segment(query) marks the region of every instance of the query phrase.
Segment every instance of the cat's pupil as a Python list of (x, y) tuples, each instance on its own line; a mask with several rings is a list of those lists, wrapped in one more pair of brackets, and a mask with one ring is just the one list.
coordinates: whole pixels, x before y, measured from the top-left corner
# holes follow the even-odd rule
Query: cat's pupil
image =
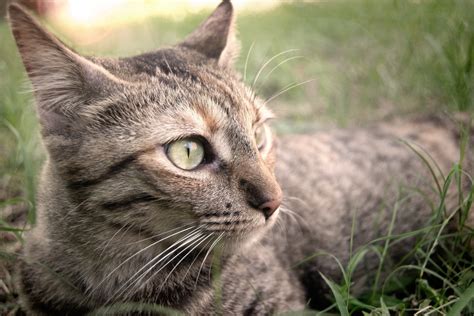
[(189, 142), (188, 141), (185, 145), (186, 150), (188, 158), (190, 157), (190, 155), (192, 144)]

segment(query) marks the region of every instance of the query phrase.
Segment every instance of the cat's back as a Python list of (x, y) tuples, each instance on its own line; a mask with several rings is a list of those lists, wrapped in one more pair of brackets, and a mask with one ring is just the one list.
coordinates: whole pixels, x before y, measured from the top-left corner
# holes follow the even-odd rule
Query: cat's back
[[(276, 173), (285, 191), (287, 202), (295, 196), (318, 210), (331, 209), (332, 216), (361, 206), (366, 209), (371, 207), (368, 203), (371, 196), (381, 196), (392, 187), (403, 185), (419, 185), (423, 188), (434, 183), (428, 167), (420, 156), (424, 157), (432, 167), (436, 167), (438, 173), (447, 174), (452, 166), (459, 158), (459, 133), (453, 126), (432, 119), (412, 120), (379, 124), (368, 128), (336, 129), (300, 135), (291, 135), (280, 137), (277, 146), (277, 160)], [(336, 198), (349, 204), (334, 203)]]
[[(282, 207), (283, 224), (292, 241), (290, 249), (294, 254), (295, 261), (301, 260), (318, 251), (328, 251), (343, 261), (347, 260), (350, 253), (351, 232), (354, 228), (352, 245), (356, 248), (386, 234), (394, 209), (399, 207), (394, 233), (409, 231), (427, 224), (432, 213), (428, 200), (437, 198), (434, 192), (435, 181), (428, 167), (418, 155), (433, 159), (445, 175), (459, 157), (458, 140), (449, 128), (432, 120), (408, 121), (401, 123), (380, 124), (371, 128), (337, 129), (302, 135), (292, 135), (280, 137), (278, 143), (276, 173), (284, 193), (284, 201)], [(320, 269), (329, 274), (338, 275), (337, 268), (332, 259), (320, 259), (318, 264)]]

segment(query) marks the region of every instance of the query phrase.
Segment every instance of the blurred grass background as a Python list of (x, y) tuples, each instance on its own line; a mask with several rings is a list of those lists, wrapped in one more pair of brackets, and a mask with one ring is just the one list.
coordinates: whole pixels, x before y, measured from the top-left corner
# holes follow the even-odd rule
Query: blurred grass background
[[(242, 74), (246, 68), (246, 82), (252, 83), (261, 66), (278, 54), (262, 73), (255, 86), (262, 98), (270, 98), (291, 85), (311, 80), (273, 99), (271, 106), (279, 118), (273, 125), (279, 133), (301, 132), (337, 126), (362, 126), (396, 117), (410, 116), (415, 113), (470, 111), (474, 110), (474, 0), (435, 1), (365, 0), (336, 0), (312, 2), (285, 2), (271, 10), (237, 12), (237, 23), (242, 49), (236, 66)], [(34, 212), (36, 180), (44, 155), (39, 139), (38, 127), (24, 70), (6, 22), (0, 19), (0, 211), (6, 215), (15, 204), (28, 209), (30, 222), (34, 222)], [(178, 20), (164, 16), (157, 16), (107, 29), (93, 40), (88, 41), (75, 37), (80, 31), (49, 22), (51, 30), (82, 53), (112, 56), (126, 56), (174, 44), (195, 28), (211, 11), (205, 10)]]

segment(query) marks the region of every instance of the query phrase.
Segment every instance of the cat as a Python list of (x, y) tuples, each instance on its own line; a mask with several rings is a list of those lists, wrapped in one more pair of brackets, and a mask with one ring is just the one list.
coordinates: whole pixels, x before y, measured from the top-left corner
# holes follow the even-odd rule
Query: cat
[[(8, 10), (11, 29), (33, 88), (47, 159), (40, 177), (36, 226), (27, 234), (19, 271), (22, 301), (28, 313), (39, 315), (81, 315), (119, 303), (148, 303), (178, 310), (190, 315), (260, 315), (300, 310), (323, 303), (329, 294), (319, 272), (336, 280), (342, 277), (337, 265), (330, 257), (320, 256), (301, 262), (318, 251), (330, 252), (346, 264), (351, 250), (386, 235), (394, 204), (400, 204), (393, 235), (424, 226), (431, 218), (431, 211), (422, 195), (410, 194), (409, 186), (429, 191), (434, 182), (428, 168), (398, 137), (422, 144), (445, 172), (459, 159), (458, 134), (449, 121), (419, 120), (415, 122), (383, 124), (365, 129), (323, 131), (310, 135), (274, 137), (268, 125), (273, 115), (264, 102), (245, 86), (233, 66), (239, 47), (235, 35), (232, 3), (224, 0), (207, 19), (180, 44), (133, 57), (107, 58), (80, 55), (48, 32), (21, 6), (12, 3)], [(368, 256), (355, 275), (361, 276), (372, 272), (379, 260)], [(413, 243), (413, 238), (394, 246), (393, 256), (405, 254)], [(353, 218), (356, 223), (351, 242)], [(141, 314), (154, 314), (143, 309)]]

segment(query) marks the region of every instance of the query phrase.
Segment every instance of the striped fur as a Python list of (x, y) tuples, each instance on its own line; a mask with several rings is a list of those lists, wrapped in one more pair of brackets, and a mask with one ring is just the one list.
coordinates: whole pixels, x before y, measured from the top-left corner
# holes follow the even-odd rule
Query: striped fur
[[(370, 131), (337, 131), (274, 141), (268, 131), (266, 146), (259, 151), (254, 136), (256, 128), (273, 115), (244, 85), (231, 67), (237, 52), (231, 3), (224, 0), (211, 16), (183, 42), (175, 46), (136, 56), (118, 59), (81, 56), (47, 32), (18, 5), (9, 7), (10, 24), (34, 90), (43, 139), (48, 155), (41, 177), (38, 198), (38, 222), (28, 236), (20, 271), (23, 302), (30, 313), (49, 315), (80, 315), (101, 307), (123, 302), (154, 303), (178, 309), (188, 314), (226, 314), (261, 315), (304, 308), (307, 301), (317, 305), (325, 300), (325, 292), (318, 271), (336, 278), (340, 276), (333, 262), (320, 257), (294, 270), (294, 265), (317, 250), (332, 251), (347, 262), (352, 212), (357, 210), (361, 225), (355, 239), (355, 247), (384, 234), (389, 217), (376, 212), (383, 203), (395, 203), (400, 182), (426, 189), (432, 185), (424, 168), (411, 152), (394, 140), (394, 136), (415, 138), (426, 144), (445, 170), (455, 161), (458, 149), (449, 129), (425, 123), (374, 128)], [(167, 143), (196, 134), (208, 142), (213, 160), (192, 171), (180, 170), (164, 154)], [(429, 220), (429, 209), (421, 198), (409, 198), (397, 231), (413, 230)], [(286, 199), (285, 205), (268, 218), (254, 206), (264, 197), (280, 197), (281, 189), (276, 177), (283, 186)], [(222, 271), (219, 278), (211, 275), (213, 257)], [(369, 272), (376, 261), (370, 259), (364, 266)], [(284, 234), (274, 223), (284, 219)], [(290, 220), (290, 209), (296, 211), (297, 219)], [(408, 242), (400, 245), (400, 254), (409, 246)], [(222, 288), (219, 297), (214, 290), (216, 284)], [(406, 221), (417, 213), (417, 220)]]

